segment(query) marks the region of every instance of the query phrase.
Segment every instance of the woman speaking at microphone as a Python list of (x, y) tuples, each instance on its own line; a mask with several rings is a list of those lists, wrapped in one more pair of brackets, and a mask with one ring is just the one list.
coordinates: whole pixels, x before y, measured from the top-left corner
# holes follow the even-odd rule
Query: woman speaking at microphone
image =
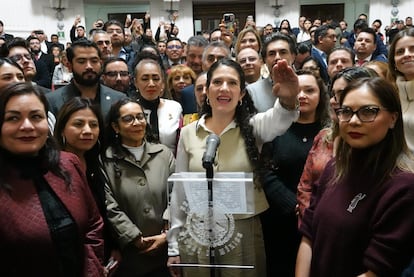
[[(217, 148), (217, 154), (213, 166), (215, 172), (251, 172), (256, 173), (258, 166), (259, 149), (263, 143), (271, 140), (276, 136), (283, 134), (298, 116), (296, 108), (296, 98), (299, 90), (297, 76), (284, 60), (278, 62), (273, 69), (273, 80), (284, 80), (275, 84), (274, 89), (278, 97), (273, 108), (263, 113), (257, 114), (250, 96), (245, 90), (245, 83), (243, 71), (239, 64), (226, 58), (214, 63), (207, 74), (207, 96), (203, 104), (200, 119), (182, 128), (177, 150), (176, 172), (203, 172), (203, 155), (206, 150), (206, 140), (212, 133), (220, 137), (220, 144)], [(254, 269), (243, 270), (231, 269), (220, 269), (220, 276), (266, 276), (264, 247), (259, 215), (269, 207), (260, 184), (255, 181), (254, 198), (255, 209), (253, 214), (238, 216), (234, 223), (235, 230), (240, 233), (250, 233), (254, 238), (239, 239), (232, 249), (227, 249), (226, 254), (214, 253), (215, 263), (237, 265), (254, 265)], [(204, 251), (183, 242), (180, 236), (185, 233), (187, 228), (198, 228), (187, 221), (187, 215), (180, 205), (185, 202), (185, 194), (180, 186), (174, 186), (171, 197), (171, 226), (167, 236), (170, 272), (174, 276), (200, 276), (210, 276), (210, 268), (187, 268), (182, 272), (180, 268), (171, 265), (179, 263), (207, 264), (209, 260)], [(254, 226), (254, 231), (245, 230)]]

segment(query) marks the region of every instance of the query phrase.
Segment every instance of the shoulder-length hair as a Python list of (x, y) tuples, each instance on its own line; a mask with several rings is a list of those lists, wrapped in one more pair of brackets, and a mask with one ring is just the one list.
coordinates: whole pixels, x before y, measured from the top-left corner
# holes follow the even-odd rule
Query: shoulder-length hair
[(172, 99), (177, 101), (178, 100), (176, 94), (178, 92), (175, 92), (173, 86), (173, 82), (174, 78), (178, 75), (180, 75), (184, 76), (189, 75), (192, 81), (193, 85), (197, 76), (196, 75), (192, 69), (186, 65), (185, 65), (180, 64), (172, 67), (171, 68), (167, 78), (167, 93), (165, 94), (165, 98)]
[(89, 167), (93, 166), (99, 159), (99, 155), (102, 154), (103, 148), (104, 143), (105, 145), (104, 136), (104, 123), (102, 114), (99, 106), (92, 103), (90, 99), (83, 98), (79, 97), (74, 97), (63, 105), (58, 113), (54, 131), (54, 136), (61, 150), (64, 150), (65, 146), (63, 135), (64, 130), (71, 116), (76, 112), (80, 110), (90, 109), (97, 119), (99, 126), (99, 133), (97, 142), (90, 150), (86, 151), (84, 156), (88, 166)]
[[(380, 103), (388, 112), (397, 114), (397, 119), (393, 129), (389, 129), (384, 139), (375, 145), (363, 150), (354, 149), (341, 138), (336, 152), (336, 180), (338, 181), (351, 174), (357, 167), (357, 171), (369, 175), (372, 183), (380, 185), (391, 176), (392, 171), (397, 167), (403, 170), (412, 171), (413, 169), (412, 160), (404, 158), (410, 156), (404, 134), (401, 106), (398, 94), (395, 87), (389, 82), (379, 77), (369, 78), (365, 77), (350, 83), (343, 92), (340, 97), (339, 103), (342, 105), (344, 99), (349, 92), (365, 87), (378, 99)], [(364, 157), (364, 162), (359, 161), (361, 151), (363, 151)]]
[(396, 66), (395, 59), (396, 45), (399, 40), (405, 36), (414, 37), (414, 28), (407, 28), (397, 33), (394, 37), (389, 48), (389, 53), (388, 57), (389, 61), (388, 66), (393, 78), (395, 79), (399, 76), (404, 76), (404, 74), (397, 69)]
[(262, 41), (259, 34), (256, 30), (251, 27), (248, 27), (239, 32), (235, 45), (235, 51), (237, 55), (239, 53), (241, 49), (240, 48), (241, 41), (247, 33), (252, 33), (255, 37), (258, 43), (259, 47), (258, 51), (259, 55), (260, 55), (262, 47)]
[[(5, 109), (7, 104), (12, 97), (32, 94), (36, 96), (43, 105), (45, 116), (48, 114), (48, 103), (45, 96), (41, 91), (38, 86), (34, 86), (31, 82), (21, 82), (17, 83), (13, 83), (7, 86), (0, 91), (0, 131), (4, 123)], [(60, 152), (54, 139), (49, 129), (49, 134), (44, 146), (40, 150), (38, 154), (44, 168), (53, 173), (64, 180), (68, 186), (70, 183), (70, 177), (66, 171), (60, 166)], [(3, 179), (7, 173), (8, 162), (3, 155), (0, 155), (0, 184), (2, 184), (1, 179)], [(1, 149), (8, 150), (0, 146)]]
[(319, 90), (319, 102), (316, 109), (315, 116), (315, 121), (320, 122), (322, 128), (323, 127), (327, 127), (330, 123), (331, 122), (329, 112), (329, 99), (326, 87), (323, 81), (320, 77), (318, 77), (312, 72), (308, 70), (303, 70), (301, 69), (297, 71), (296, 72), (297, 75), (310, 75), (314, 77), (318, 86)]

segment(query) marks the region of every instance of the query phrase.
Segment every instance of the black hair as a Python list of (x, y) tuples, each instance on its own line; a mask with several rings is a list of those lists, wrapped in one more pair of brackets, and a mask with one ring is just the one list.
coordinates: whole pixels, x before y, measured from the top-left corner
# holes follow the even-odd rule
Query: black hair
[(101, 111), (99, 105), (93, 104), (90, 99), (78, 97), (74, 97), (63, 105), (59, 111), (56, 122), (54, 130), (54, 136), (60, 148), (60, 149), (64, 150), (65, 144), (63, 136), (63, 132), (67, 123), (72, 115), (79, 110), (90, 109), (96, 117), (99, 125), (100, 133), (99, 131), (98, 141), (91, 149), (85, 152), (85, 159), (87, 163), (88, 167), (92, 167), (98, 164), (99, 160), (99, 155), (101, 155), (105, 144), (104, 137), (104, 123)]
[(284, 33), (276, 32), (278, 33), (274, 33), (266, 37), (265, 40), (261, 53), (263, 58), (266, 58), (267, 54), (267, 49), (270, 43), (280, 40), (283, 40), (287, 42), (288, 43), (291, 54), (293, 54), (297, 55), (297, 47), (296, 42), (291, 36), (283, 34)]
[(111, 25), (115, 25), (121, 28), (123, 36), (124, 34), (125, 36), (125, 33), (124, 26), (122, 25), (120, 21), (113, 19), (110, 20), (104, 23), (104, 25), (102, 29), (105, 31), (107, 31), (107, 28)]
[(365, 28), (361, 30), (360, 33), (364, 32), (365, 33), (371, 34), (373, 38), (373, 42), (375, 46), (377, 43), (376, 38), (377, 36), (375, 31), (373, 30), (375, 29), (369, 28)]
[(22, 68), (21, 68), (19, 64), (18, 64), (14, 61), (7, 57), (3, 58), (0, 58), (0, 69), (5, 63), (6, 65), (6, 63), (11, 65), (17, 68), (22, 72), (20, 73), (24, 73)]
[[(107, 136), (108, 146), (113, 147), (116, 153), (121, 153), (127, 150), (122, 146), (122, 141), (120, 136), (115, 131), (112, 126), (112, 124), (119, 125), (120, 111), (121, 107), (129, 103), (135, 103), (141, 107), (142, 111), (144, 111), (143, 106), (136, 100), (129, 98), (123, 98), (112, 105), (106, 119), (107, 124), (105, 130)], [(158, 142), (153, 133), (151, 129), (151, 125), (147, 121), (145, 132), (145, 140), (148, 142)]]
[[(236, 62), (229, 58), (224, 58), (214, 63), (210, 68), (207, 73), (207, 89), (210, 86), (212, 79), (214, 73), (217, 68), (221, 66), (227, 66), (235, 69), (239, 76), (240, 86), (240, 90), (241, 94), (245, 93), (240, 105), (237, 105), (235, 113), (235, 121), (239, 128), (240, 128), (240, 132), (245, 142), (246, 148), (247, 153), (251, 164), (255, 172), (257, 168), (259, 160), (259, 153), (258, 149), (256, 145), (256, 140), (253, 134), (253, 127), (249, 123), (250, 118), (257, 113), (257, 111), (249, 94), (245, 88), (245, 79), (243, 70), (240, 65)], [(207, 102), (207, 96), (201, 108), (201, 114), (205, 114), (206, 119), (207, 118), (212, 116), (212, 111), (211, 107)]]
[(127, 62), (123, 59), (118, 57), (111, 57), (107, 59), (103, 64), (102, 69), (104, 73), (106, 70), (107, 65), (115, 62), (121, 62), (125, 64), (127, 66), (128, 66)]
[(363, 19), (357, 19), (354, 23), (353, 28), (354, 32), (357, 32), (359, 30), (364, 29), (369, 27), (367, 21)]
[(322, 25), (318, 27), (315, 31), (314, 36), (314, 44), (317, 45), (319, 44), (319, 37), (325, 37), (328, 33), (329, 29), (331, 29), (335, 30), (336, 29), (332, 26), (328, 24), (324, 25)]
[(30, 54), (28, 43), (26, 40), (20, 37), (16, 37), (12, 39), (3, 44), (0, 50), (0, 57), (6, 57), (9, 55), (10, 49), (14, 48), (15, 47), (21, 47), (26, 48), (29, 52)]
[(81, 39), (76, 41), (71, 44), (71, 47), (68, 47), (66, 51), (67, 51), (67, 57), (69, 62), (72, 63), (73, 60), (75, 56), (75, 49), (78, 48), (95, 48), (97, 51), (99, 58), (101, 58), (101, 52), (99, 48), (96, 43), (85, 39)]
[[(43, 105), (45, 114), (47, 117), (48, 109), (48, 101), (38, 86), (34, 86), (31, 82), (20, 82), (18, 83), (13, 83), (7, 86), (0, 91), (0, 128), (1, 130), (4, 123), (5, 113), (5, 108), (7, 104), (12, 97), (31, 94), (35, 95)], [(65, 170), (61, 168), (60, 161), (60, 152), (55, 141), (49, 130), (49, 134), (43, 147), (39, 151), (37, 155), (41, 164), (37, 164), (38, 168), (46, 169), (64, 180), (68, 186), (70, 183), (70, 176)], [(0, 186), (6, 186), (3, 181), (9, 170), (10, 162), (5, 155), (0, 155)], [(7, 153), (8, 151), (1, 146), (0, 147), (1, 151)], [(17, 156), (12, 154), (11, 154), (13, 156)]]

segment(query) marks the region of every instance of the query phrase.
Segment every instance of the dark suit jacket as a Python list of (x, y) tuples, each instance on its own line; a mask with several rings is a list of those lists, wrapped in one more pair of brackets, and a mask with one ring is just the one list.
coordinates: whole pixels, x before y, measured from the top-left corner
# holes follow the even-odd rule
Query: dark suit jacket
[(48, 69), (50, 77), (50, 81), (51, 81), (53, 74), (55, 66), (54, 59), (53, 55), (44, 53), (42, 52), (41, 56), (40, 56), (39, 60), (45, 63)]
[(36, 68), (36, 76), (31, 80), (40, 86), (51, 89), (51, 80), (52, 80), (48, 67), (43, 61), (34, 59), (34, 63)]
[(183, 110), (183, 115), (186, 114), (190, 114), (197, 113), (197, 105), (195, 96), (194, 91), (194, 85), (191, 85), (186, 87), (182, 90), (181, 97), (181, 103)]
[(330, 79), (327, 71), (327, 67), (324, 59), (318, 51), (313, 47), (312, 46), (311, 52), (311, 56), (315, 58), (319, 62), (320, 66), (320, 75), (323, 80), (324, 80), (325, 84), (329, 84), (328, 83)]
[[(49, 103), (50, 110), (56, 117), (62, 105), (74, 97), (81, 96), (81, 93), (72, 80), (72, 82), (66, 86), (62, 87), (51, 93), (46, 94), (47, 99)], [(123, 98), (127, 97), (127, 95), (100, 84), (98, 92), (99, 98), (94, 100), (99, 102), (102, 114), (105, 119), (110, 109), (112, 104)]]
[[(387, 48), (379, 35), (377, 33), (376, 38), (376, 48), (373, 54), (375, 56), (382, 54), (388, 57), (388, 52)], [(347, 40), (344, 45), (344, 46), (353, 50), (355, 41), (356, 40), (354, 32), (351, 32)]]
[(49, 55), (50, 54), (52, 54), (52, 46), (56, 46), (55, 45), (59, 47), (61, 50), (62, 52), (64, 49), (64, 45), (61, 43), (54, 43), (47, 41), (46, 42), (46, 43)]

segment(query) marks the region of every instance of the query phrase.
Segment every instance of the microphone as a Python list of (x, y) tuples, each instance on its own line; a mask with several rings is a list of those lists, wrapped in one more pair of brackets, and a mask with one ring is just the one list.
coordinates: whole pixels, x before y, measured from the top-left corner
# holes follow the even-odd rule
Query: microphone
[(207, 137), (206, 142), (206, 150), (203, 155), (202, 160), (203, 168), (212, 167), (216, 154), (217, 149), (220, 143), (220, 137), (215, 134), (211, 134)]

